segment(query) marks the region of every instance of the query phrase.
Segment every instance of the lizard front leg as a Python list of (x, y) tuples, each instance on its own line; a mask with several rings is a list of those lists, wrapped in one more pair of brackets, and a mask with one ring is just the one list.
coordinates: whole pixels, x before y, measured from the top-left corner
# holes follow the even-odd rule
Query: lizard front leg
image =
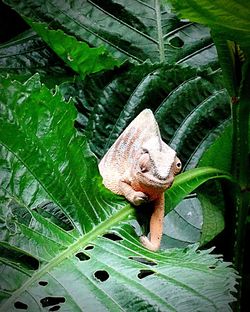
[(164, 193), (162, 193), (160, 197), (153, 202), (154, 206), (154, 210), (151, 217), (150, 222), (150, 240), (145, 236), (141, 236), (140, 239), (141, 243), (148, 249), (152, 251), (155, 251), (159, 249), (163, 232), (164, 208), (165, 199), (164, 198)]
[(139, 191), (135, 191), (131, 186), (129, 183), (124, 180), (121, 180), (119, 183), (119, 187), (121, 191), (128, 201), (135, 205), (136, 206), (138, 206), (148, 201), (148, 196), (144, 193)]

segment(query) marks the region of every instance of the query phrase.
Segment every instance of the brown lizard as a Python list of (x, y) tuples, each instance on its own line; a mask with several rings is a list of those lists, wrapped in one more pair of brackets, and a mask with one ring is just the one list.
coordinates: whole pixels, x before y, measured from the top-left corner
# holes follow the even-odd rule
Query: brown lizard
[(145, 236), (141, 236), (140, 240), (143, 245), (150, 250), (155, 251), (159, 249), (163, 231), (164, 209), (164, 191), (172, 185), (175, 175), (181, 171), (181, 163), (177, 156), (175, 151), (162, 141), (158, 125), (151, 110), (145, 109), (132, 121), (111, 147), (99, 163), (99, 169), (105, 186), (116, 194), (123, 195), (128, 201), (137, 206), (147, 202), (152, 202), (154, 206), (150, 221), (150, 240)]

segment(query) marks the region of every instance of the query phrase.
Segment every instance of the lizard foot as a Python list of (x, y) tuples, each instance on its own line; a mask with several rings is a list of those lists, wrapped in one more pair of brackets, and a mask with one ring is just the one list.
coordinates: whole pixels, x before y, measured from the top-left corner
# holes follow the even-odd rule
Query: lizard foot
[(140, 236), (140, 242), (141, 242), (143, 246), (152, 251), (157, 251), (159, 249), (160, 245), (157, 243), (158, 244), (153, 244), (147, 237), (143, 235), (144, 236)]
[(145, 193), (141, 192), (135, 192), (131, 201), (135, 206), (138, 206), (142, 204), (147, 202), (148, 201), (148, 197)]

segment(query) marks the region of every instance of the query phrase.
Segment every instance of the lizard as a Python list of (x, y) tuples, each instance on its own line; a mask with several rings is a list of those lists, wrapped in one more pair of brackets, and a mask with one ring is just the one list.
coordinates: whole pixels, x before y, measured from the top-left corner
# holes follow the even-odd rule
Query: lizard
[(121, 134), (107, 152), (101, 160), (99, 164), (99, 170), (102, 177), (104, 186), (113, 192), (119, 195), (123, 195), (129, 202), (136, 206), (150, 202), (153, 206), (153, 211), (150, 220), (150, 239), (144, 235), (139, 238), (143, 246), (152, 251), (159, 250), (163, 231), (163, 227), (165, 204), (164, 191), (170, 187), (174, 180), (174, 176), (181, 171), (181, 162), (173, 149), (162, 140), (159, 127), (153, 113), (150, 109), (144, 109), (127, 127)]

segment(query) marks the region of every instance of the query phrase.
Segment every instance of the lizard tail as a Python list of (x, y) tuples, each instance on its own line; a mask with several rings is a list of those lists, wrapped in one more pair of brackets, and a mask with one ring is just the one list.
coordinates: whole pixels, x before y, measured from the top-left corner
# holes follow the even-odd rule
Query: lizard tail
[(145, 236), (141, 236), (140, 239), (141, 243), (148, 249), (152, 251), (154, 251), (159, 250), (162, 237), (163, 230), (164, 212), (165, 208), (164, 201), (165, 203), (164, 194), (163, 192), (160, 197), (153, 202), (154, 204), (154, 210), (151, 217), (150, 222), (150, 240)]

